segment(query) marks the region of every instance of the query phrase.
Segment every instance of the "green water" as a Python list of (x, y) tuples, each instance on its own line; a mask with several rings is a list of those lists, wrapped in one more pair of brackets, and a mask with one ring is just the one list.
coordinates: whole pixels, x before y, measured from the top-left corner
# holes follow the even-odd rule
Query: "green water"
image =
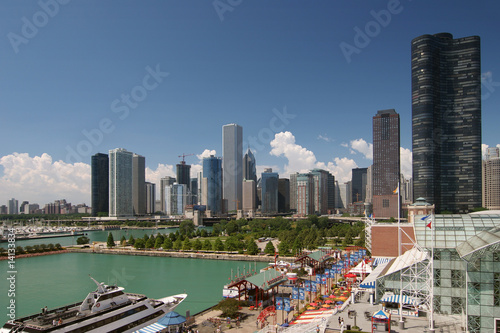
[[(162, 234), (166, 234), (177, 231), (177, 228), (170, 228), (168, 229), (129, 229), (106, 231), (88, 231), (84, 232), (85, 236), (89, 238), (91, 242), (96, 241), (103, 242), (107, 240), (108, 233), (111, 232), (115, 241), (119, 241), (124, 236), (128, 240), (132, 234), (134, 238), (142, 238), (146, 234), (148, 235), (161, 233)], [(64, 246), (68, 246), (76, 244), (76, 239), (81, 236), (72, 236), (70, 237), (62, 237), (38, 239), (26, 240), (20, 240), (16, 241), (16, 246), (21, 246), (23, 247), (50, 243), (54, 244), (58, 243)], [(7, 243), (0, 243), (0, 247), (7, 248)]]
[[(232, 269), (235, 273), (238, 268), (243, 271), (244, 266), (254, 268), (254, 263), (237, 261), (192, 259), (186, 258), (148, 257), (78, 253), (61, 254), (17, 259), (15, 263), (16, 274), (15, 289), (15, 297), (8, 297), (9, 282), (7, 278), (9, 269), (7, 261), (0, 261), (0, 319), (1, 325), (8, 320), (7, 309), (10, 299), (15, 299), (16, 317), (23, 316), (39, 312), (42, 307), (54, 308), (83, 300), (88, 293), (96, 289), (96, 284), (89, 279), (89, 274), (98, 281), (121, 286), (128, 292), (144, 294), (152, 298), (158, 298), (186, 292), (189, 297), (177, 307), (176, 311), (184, 315), (188, 309), (193, 315), (215, 304), (222, 298), (222, 286), (227, 283)], [(257, 271), (268, 264), (256, 262)]]

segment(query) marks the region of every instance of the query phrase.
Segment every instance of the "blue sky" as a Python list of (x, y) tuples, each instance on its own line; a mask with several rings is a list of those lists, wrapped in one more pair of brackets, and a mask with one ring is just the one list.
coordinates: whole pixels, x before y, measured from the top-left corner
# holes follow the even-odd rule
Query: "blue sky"
[[(282, 175), (316, 166), (328, 168), (340, 181), (348, 179), (350, 168), (371, 166), (372, 118), (379, 109), (394, 108), (400, 114), (404, 172), (411, 166), (410, 41), (423, 34), (450, 32), (456, 38), (479, 34), (482, 43), (483, 103), (483, 145), (499, 145), (500, 65), (499, 21), (500, 5), (497, 1), (305, 1), (225, 0), (207, 1), (101, 1), (55, 0), (27, 1), (3, 1), (0, 5), (0, 108), (2, 116), (0, 136), (0, 204), (12, 197), (42, 204), (63, 197), (75, 203), (90, 201), (90, 155), (122, 147), (146, 157), (148, 179), (153, 181), (172, 172), (181, 154), (196, 154), (185, 159), (199, 171), (199, 158), (214, 150), (220, 157), (222, 124), (237, 123), (243, 127), (245, 141), (251, 143), (260, 169), (271, 166)], [(364, 32), (369, 28), (369, 39), (347, 58), (339, 45), (355, 45), (357, 28)]]

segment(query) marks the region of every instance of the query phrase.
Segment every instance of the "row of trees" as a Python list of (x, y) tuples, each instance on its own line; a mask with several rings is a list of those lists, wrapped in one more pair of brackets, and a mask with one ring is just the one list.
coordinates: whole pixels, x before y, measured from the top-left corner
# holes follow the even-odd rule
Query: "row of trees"
[[(18, 254), (41, 253), (46, 252), (63, 250), (62, 246), (58, 243), (56, 244), (43, 244), (23, 247), (19, 246), (18, 245), (15, 249), (16, 256)], [(8, 252), (6, 248), (0, 247), (0, 256), (6, 256)]]

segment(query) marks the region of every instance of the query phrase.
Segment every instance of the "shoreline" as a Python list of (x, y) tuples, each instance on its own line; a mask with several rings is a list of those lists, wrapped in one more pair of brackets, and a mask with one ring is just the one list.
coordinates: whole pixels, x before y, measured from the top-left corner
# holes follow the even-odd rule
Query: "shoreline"
[[(221, 260), (250, 261), (267, 262), (271, 262), (274, 260), (274, 256), (266, 255), (253, 255), (218, 252), (220, 253), (197, 252), (182, 252), (151, 250), (139, 250), (122, 248), (118, 249), (113, 249), (101, 248), (92, 250), (92, 249), (67, 248), (67, 252), (82, 253), (111, 254), (116, 255), (150, 256), (159, 257), (186, 258), (200, 259)], [(296, 257), (279, 257), (280, 260), (292, 262), (295, 261)]]
[[(67, 249), (63, 249), (65, 250), (53, 251), (52, 251), (37, 253), (17, 254), (15, 255), (15, 259), (25, 258), (32, 257), (42, 256), (47, 255), (51, 255), (55, 254), (66, 253), (71, 252)], [(0, 256), (0, 261), (3, 260), (7, 260), (9, 259), (8, 255), (4, 255), (6, 256)]]

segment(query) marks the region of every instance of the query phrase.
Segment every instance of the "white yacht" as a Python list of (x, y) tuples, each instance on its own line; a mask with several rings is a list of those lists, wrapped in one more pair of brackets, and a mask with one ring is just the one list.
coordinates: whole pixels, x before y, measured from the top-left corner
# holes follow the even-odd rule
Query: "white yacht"
[(123, 287), (109, 286), (90, 278), (97, 284), (97, 290), (89, 293), (85, 299), (81, 302), (50, 310), (45, 309), (40, 313), (26, 317), (8, 321), (0, 330), (0, 333), (12, 332), (27, 332), (31, 333), (46, 332), (69, 332), (73, 333), (88, 332), (133, 332), (155, 322), (167, 313), (173, 310), (186, 298), (188, 294), (179, 294), (155, 300), (139, 294), (125, 293)]

